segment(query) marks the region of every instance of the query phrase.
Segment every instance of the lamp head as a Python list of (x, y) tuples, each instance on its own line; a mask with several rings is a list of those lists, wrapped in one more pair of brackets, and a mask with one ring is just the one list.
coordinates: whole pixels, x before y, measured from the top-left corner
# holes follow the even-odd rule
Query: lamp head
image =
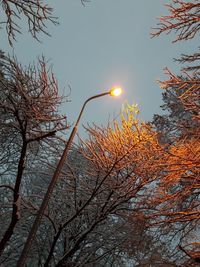
[(118, 96), (122, 93), (122, 89), (119, 87), (114, 87), (109, 91), (111, 92), (109, 92), (111, 96)]

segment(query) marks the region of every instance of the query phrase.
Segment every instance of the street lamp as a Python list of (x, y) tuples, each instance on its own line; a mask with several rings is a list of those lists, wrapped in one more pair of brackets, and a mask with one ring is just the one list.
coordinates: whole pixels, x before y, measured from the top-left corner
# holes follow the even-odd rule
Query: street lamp
[(23, 249), (20, 257), (17, 264), (17, 267), (23, 267), (25, 264), (26, 258), (30, 250), (32, 243), (34, 240), (43, 215), (47, 206), (52, 193), (60, 174), (65, 161), (70, 147), (74, 137), (77, 131), (78, 125), (79, 123), (85, 107), (88, 102), (96, 98), (98, 98), (107, 95), (113, 96), (117, 96), (121, 94), (123, 90), (119, 87), (113, 87), (111, 90), (100, 94), (95, 95), (87, 99), (84, 103), (78, 117), (74, 127), (73, 128), (69, 138), (66, 144), (65, 148), (59, 161), (53, 176), (51, 180), (43, 200), (34, 222), (30, 231)]

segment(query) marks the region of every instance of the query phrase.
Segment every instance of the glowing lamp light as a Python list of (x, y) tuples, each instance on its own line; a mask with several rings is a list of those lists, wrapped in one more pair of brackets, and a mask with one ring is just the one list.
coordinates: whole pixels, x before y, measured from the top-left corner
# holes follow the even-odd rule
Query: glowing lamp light
[(110, 90), (110, 95), (113, 96), (118, 96), (122, 93), (122, 89), (119, 87), (115, 87)]

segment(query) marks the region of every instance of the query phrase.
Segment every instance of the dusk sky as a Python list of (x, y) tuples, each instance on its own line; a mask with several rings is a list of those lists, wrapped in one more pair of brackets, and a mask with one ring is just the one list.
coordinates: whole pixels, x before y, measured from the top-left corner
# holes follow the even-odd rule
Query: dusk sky
[[(173, 62), (173, 58), (177, 57), (182, 53), (188, 53), (190, 43), (185, 42), (172, 45), (173, 34), (168, 36), (164, 35), (151, 39), (150, 33), (157, 22), (156, 18), (167, 13), (167, 9), (163, 6), (169, 1), (165, 0), (92, 0), (83, 6), (80, 0), (65, 0), (53, 1), (47, 1), (54, 9), (54, 14), (59, 17), (60, 25), (56, 26), (49, 24), (48, 30), (52, 37), (40, 35), (41, 44), (34, 40), (24, 31), (28, 28), (23, 28), (23, 35), (18, 35), (13, 49), (9, 47), (6, 35), (2, 31), (3, 37), (1, 47), (5, 52), (14, 53), (22, 64), (28, 64), (36, 60), (38, 56), (44, 55), (53, 66), (53, 70), (58, 80), (61, 92), (69, 93), (68, 83), (72, 90), (69, 98), (71, 102), (64, 105), (61, 112), (67, 115), (69, 123), (72, 124), (76, 119), (82, 105), (86, 98), (108, 90), (114, 85), (121, 85), (124, 91), (123, 95), (116, 99), (108, 96), (100, 98), (88, 104), (80, 124), (93, 123), (104, 125), (118, 115), (123, 103), (138, 104), (141, 111), (140, 119), (148, 121), (152, 119), (153, 114), (160, 113), (161, 97), (162, 91), (155, 80), (166, 78), (163, 74), (163, 69), (167, 66), (173, 71), (178, 72), (180, 66)], [(79, 134), (84, 136), (83, 128), (79, 127)]]

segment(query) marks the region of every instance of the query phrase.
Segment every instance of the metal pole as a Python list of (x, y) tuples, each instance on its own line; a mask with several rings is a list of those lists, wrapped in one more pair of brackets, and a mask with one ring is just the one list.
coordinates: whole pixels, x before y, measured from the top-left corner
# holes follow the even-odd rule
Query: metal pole
[(23, 249), (20, 257), (17, 263), (17, 267), (22, 267), (25, 265), (26, 259), (31, 248), (32, 243), (34, 240), (43, 215), (47, 206), (52, 193), (60, 174), (63, 166), (65, 162), (68, 152), (74, 137), (77, 131), (77, 128), (82, 115), (84, 109), (86, 105), (90, 100), (103, 96), (110, 94), (110, 92), (104, 92), (106, 93), (99, 94), (91, 97), (86, 100), (83, 105), (76, 122), (74, 127), (73, 128), (67, 143), (66, 144), (65, 148), (59, 161), (53, 176), (47, 190), (43, 200), (40, 208), (38, 212), (35, 220), (30, 231)]

